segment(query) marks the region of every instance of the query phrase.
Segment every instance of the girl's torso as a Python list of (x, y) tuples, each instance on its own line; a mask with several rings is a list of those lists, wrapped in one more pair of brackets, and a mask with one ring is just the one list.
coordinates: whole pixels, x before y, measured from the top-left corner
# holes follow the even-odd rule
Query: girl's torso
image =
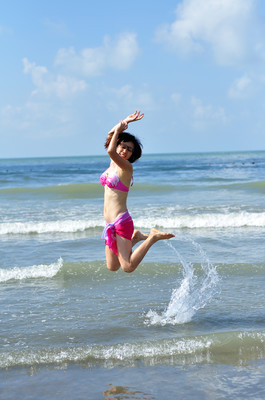
[(120, 214), (124, 213), (127, 209), (127, 199), (129, 188), (130, 183), (132, 179), (132, 174), (122, 170), (116, 165), (112, 162), (110, 166), (101, 176), (100, 179), (101, 184), (105, 187), (104, 204), (104, 216), (105, 220), (109, 223), (114, 221)]
[(103, 186), (107, 185), (110, 189), (115, 189), (124, 192), (128, 193), (129, 189), (120, 179), (118, 175), (118, 171), (116, 169), (114, 170), (110, 169), (106, 170), (102, 175), (101, 174), (100, 181)]

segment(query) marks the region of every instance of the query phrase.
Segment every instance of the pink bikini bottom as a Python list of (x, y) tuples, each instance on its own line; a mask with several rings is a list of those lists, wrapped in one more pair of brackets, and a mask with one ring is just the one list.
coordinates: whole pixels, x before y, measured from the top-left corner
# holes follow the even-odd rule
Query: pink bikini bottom
[(126, 212), (119, 216), (118, 216), (116, 220), (112, 223), (107, 224), (107, 223), (102, 235), (102, 239), (105, 239), (105, 245), (108, 245), (111, 250), (112, 250), (114, 254), (118, 255), (117, 247), (116, 234), (120, 236), (129, 240), (131, 241), (134, 230), (134, 226), (133, 221), (128, 211), (126, 211)]

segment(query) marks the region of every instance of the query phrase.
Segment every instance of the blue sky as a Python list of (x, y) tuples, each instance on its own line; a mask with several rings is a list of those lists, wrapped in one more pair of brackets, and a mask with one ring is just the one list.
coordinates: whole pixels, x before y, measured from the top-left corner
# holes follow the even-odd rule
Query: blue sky
[(146, 114), (143, 120), (129, 126), (129, 130), (140, 138), (147, 153), (265, 150), (265, 4), (260, 0), (211, 0), (123, 1), (48, 0), (41, 2), (26, 0), (10, 0), (1, 4), (0, 25), (1, 58), (0, 139), (0, 157), (24, 157), (90, 155), (104, 154), (103, 143), (108, 130), (121, 119), (139, 108)]

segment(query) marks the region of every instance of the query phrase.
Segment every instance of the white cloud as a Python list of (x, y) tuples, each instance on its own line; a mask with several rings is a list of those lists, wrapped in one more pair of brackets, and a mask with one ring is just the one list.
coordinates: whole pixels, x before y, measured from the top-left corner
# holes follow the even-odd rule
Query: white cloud
[(264, 57), (264, 37), (262, 23), (259, 19), (258, 14), (258, 0), (183, 0), (176, 10), (177, 18), (175, 22), (165, 25), (158, 30), (156, 36), (158, 41), (164, 43), (171, 49), (183, 54), (199, 53), (210, 49), (213, 53), (215, 59), (219, 64), (228, 65), (233, 65), (252, 60), (258, 57)]
[(171, 96), (172, 101), (178, 106), (181, 100), (181, 96), (182, 97), (180, 93), (173, 93)]
[(252, 82), (250, 78), (246, 75), (245, 75), (240, 78), (234, 81), (230, 88), (228, 92), (229, 97), (234, 98), (248, 98), (252, 88)]
[(210, 123), (215, 122), (221, 123), (225, 123), (227, 119), (225, 113), (224, 109), (221, 107), (215, 107), (211, 105), (203, 105), (202, 101), (199, 99), (193, 96), (191, 99), (191, 104), (193, 108), (193, 117), (196, 122)]
[(105, 88), (104, 92), (104, 96), (106, 103), (108, 111), (117, 111), (123, 108), (127, 110), (132, 110), (132, 113), (135, 109), (139, 109), (144, 112), (156, 109), (154, 98), (148, 89), (144, 85), (139, 88), (134, 88), (128, 84), (117, 89), (113, 88)]
[(86, 82), (82, 80), (78, 80), (74, 78), (58, 74), (57, 77), (53, 77), (48, 71), (46, 67), (37, 65), (31, 62), (26, 58), (23, 59), (24, 71), (25, 74), (31, 74), (33, 83), (36, 87), (32, 94), (36, 94), (39, 93), (47, 95), (54, 95), (62, 99), (72, 95), (78, 92), (83, 91), (87, 88)]
[(96, 76), (101, 74), (106, 70), (110, 68), (117, 70), (125, 70), (129, 68), (135, 60), (139, 53), (139, 48), (135, 33), (123, 33), (116, 40), (112, 40), (108, 35), (104, 37), (103, 43), (100, 47), (92, 48), (86, 48), (77, 53), (73, 47), (66, 49), (60, 49), (57, 54), (55, 62), (55, 65), (59, 65), (64, 67), (69, 70), (85, 76)]
[(8, 105), (0, 109), (0, 128), (3, 130), (8, 130), (11, 135), (16, 135), (22, 132), (25, 137), (31, 137), (35, 139), (51, 136), (56, 137), (66, 137), (74, 134), (75, 130), (73, 126), (73, 116), (70, 109), (61, 103), (59, 104), (55, 101), (34, 101), (29, 101), (21, 106), (14, 106)]
[(136, 94), (136, 98), (134, 102), (135, 105), (139, 104), (138, 105), (139, 109), (140, 109), (144, 112), (156, 109), (152, 94), (145, 90), (142, 91), (141, 91)]
[(26, 58), (23, 58), (22, 62), (23, 62), (24, 69), (24, 73), (27, 74), (31, 74), (33, 83), (37, 86), (42, 86), (43, 82), (45, 78), (44, 79), (45, 74), (47, 77), (48, 72), (47, 68), (42, 66), (38, 66), (34, 63), (28, 62), (30, 61)]
[[(75, 113), (73, 104), (70, 100), (73, 95), (81, 91), (82, 93), (87, 87), (86, 82), (59, 74), (55, 75), (51, 74), (46, 67), (37, 65), (26, 58), (23, 58), (24, 73), (30, 75), (34, 86), (30, 99), (24, 104), (18, 106), (12, 105), (7, 105), (0, 110), (1, 120), (1, 128), (7, 130), (12, 133), (23, 131), (24, 136), (37, 138), (50, 136), (57, 137), (64, 137), (75, 134), (76, 120), (74, 128), (73, 123)], [(67, 101), (58, 101), (58, 98), (62, 99)]]
[(133, 95), (133, 89), (131, 85), (128, 84), (123, 86), (118, 89), (112, 89), (111, 92), (115, 94), (118, 99), (123, 99), (125, 98), (132, 99)]

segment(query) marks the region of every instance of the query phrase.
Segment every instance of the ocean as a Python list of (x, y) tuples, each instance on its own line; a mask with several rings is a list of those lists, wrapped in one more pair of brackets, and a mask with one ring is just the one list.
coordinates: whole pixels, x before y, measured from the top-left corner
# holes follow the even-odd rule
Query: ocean
[(156, 242), (134, 273), (111, 272), (106, 269), (104, 243), (101, 236), (104, 227), (103, 210), (103, 189), (99, 182), (100, 175), (109, 166), (108, 156), (50, 158), (0, 159), (0, 212), (0, 394), (2, 399), (70, 399), (195, 399), (265, 399), (265, 393), (265, 201), (265, 152), (230, 152), (232, 153), (168, 154), (144, 155), (134, 166), (134, 183), (129, 192), (128, 207), (136, 228), (148, 233), (153, 226), (175, 234), (173, 240)]

